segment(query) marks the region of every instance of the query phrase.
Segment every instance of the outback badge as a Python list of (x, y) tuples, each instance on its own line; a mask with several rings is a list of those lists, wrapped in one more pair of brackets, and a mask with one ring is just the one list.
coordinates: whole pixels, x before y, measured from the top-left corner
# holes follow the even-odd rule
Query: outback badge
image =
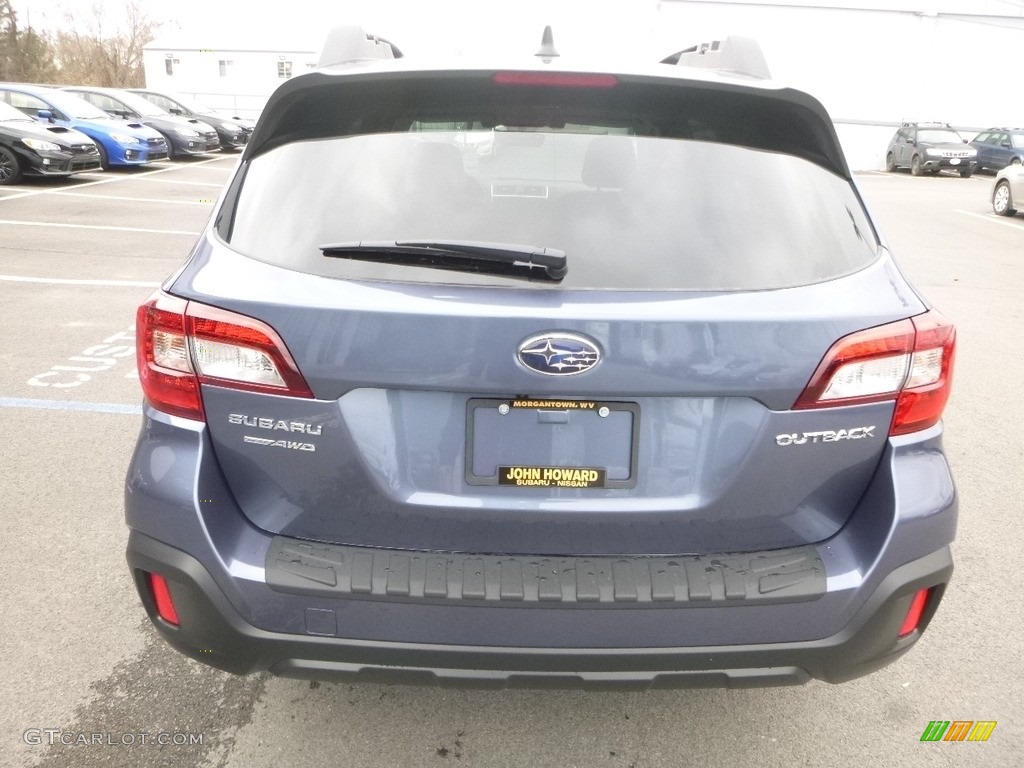
[(555, 376), (565, 376), (583, 373), (594, 368), (601, 361), (601, 353), (596, 343), (580, 335), (564, 333), (546, 333), (529, 337), (519, 345), (517, 359), (525, 368), (541, 374)]

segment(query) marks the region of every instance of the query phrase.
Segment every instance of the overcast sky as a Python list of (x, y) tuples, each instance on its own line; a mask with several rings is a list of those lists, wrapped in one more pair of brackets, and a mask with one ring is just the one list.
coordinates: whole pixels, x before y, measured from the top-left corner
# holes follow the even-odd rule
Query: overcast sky
[[(532, 53), (539, 44), (544, 25), (553, 24), (559, 48), (594, 49), (618, 45), (636, 48), (650, 39), (657, 0), (515, 0), (506, 4), (487, 0), (291, 0), (271, 7), (252, 3), (249, 11), (239, 11), (240, 4), (201, 0), (138, 0), (147, 16), (165, 24), (164, 33), (181, 33), (188, 36), (228, 37), (234, 42), (244, 35), (261, 42), (270, 37), (288, 40), (285, 48), (299, 41), (318, 51), (327, 28), (339, 24), (356, 23), (375, 34), (386, 37), (408, 53), (442, 45), (468, 51), (484, 48), (520, 49)], [(21, 28), (30, 21), (33, 27), (54, 31), (65, 25), (65, 13), (69, 9), (82, 18), (93, 5), (103, 8), (104, 30), (113, 28), (128, 0), (12, 0)], [(275, 8), (271, 16), (259, 12), (265, 7)]]
[[(389, 39), (409, 54), (431, 49), (454, 49), (469, 53), (483, 49), (533, 53), (545, 24), (554, 26), (556, 46), (565, 54), (634, 54), (638, 51), (665, 55), (672, 51), (660, 49), (674, 44), (659, 39), (656, 16), (659, 0), (513, 0), (504, 3), (493, 0), (291, 0), (275, 5), (229, 3), (216, 0), (136, 0), (151, 19), (164, 23), (163, 34), (182, 35), (201, 47), (244, 43), (292, 49), (320, 50), (326, 29), (338, 24), (360, 23), (366, 30)], [(54, 31), (63, 26), (66, 9), (83, 18), (94, 7), (101, 8), (105, 32), (115, 28), (129, 0), (11, 0), (23, 28), (30, 21), (33, 27)], [(884, 8), (930, 12), (991, 13), (1017, 17), (1024, 15), (1024, 0), (788, 0), (787, 4)], [(665, 4), (686, 0), (662, 0)], [(774, 0), (758, 0), (768, 5)]]

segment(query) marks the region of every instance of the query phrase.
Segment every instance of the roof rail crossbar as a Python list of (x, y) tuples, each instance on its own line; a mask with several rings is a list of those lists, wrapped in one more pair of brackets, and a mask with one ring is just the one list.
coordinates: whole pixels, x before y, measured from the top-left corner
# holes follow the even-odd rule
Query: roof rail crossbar
[(757, 41), (751, 38), (735, 36), (729, 36), (724, 39), (701, 43), (673, 54), (663, 59), (661, 63), (673, 65), (716, 70), (762, 79), (771, 79), (770, 71), (763, 53)]
[(328, 34), (317, 65), (320, 68), (361, 61), (402, 58), (403, 54), (396, 46), (383, 38), (367, 33), (359, 26), (347, 25), (333, 28)]

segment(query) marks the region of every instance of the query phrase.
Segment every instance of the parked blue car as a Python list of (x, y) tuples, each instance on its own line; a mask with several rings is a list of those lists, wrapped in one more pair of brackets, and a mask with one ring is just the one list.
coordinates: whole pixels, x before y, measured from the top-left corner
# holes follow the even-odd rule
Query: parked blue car
[(1010, 165), (1020, 166), (1024, 161), (1024, 129), (1018, 128), (990, 128), (978, 134), (970, 144), (978, 151), (978, 168), (993, 171), (998, 171)]
[(140, 123), (128, 122), (114, 118), (80, 98), (64, 91), (39, 86), (11, 83), (0, 83), (0, 99), (35, 119), (80, 131), (90, 137), (99, 147), (101, 163), (104, 169), (114, 166), (138, 166), (168, 158), (166, 141), (159, 132)]

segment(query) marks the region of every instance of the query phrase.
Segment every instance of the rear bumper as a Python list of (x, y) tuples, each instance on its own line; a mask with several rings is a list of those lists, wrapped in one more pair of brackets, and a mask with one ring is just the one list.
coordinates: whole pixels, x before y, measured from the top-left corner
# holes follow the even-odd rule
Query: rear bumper
[[(695, 647), (567, 648), (463, 645), (362, 640), (333, 637), (343, 620), (338, 614), (319, 608), (306, 608), (307, 635), (264, 631), (243, 619), (202, 564), (190, 556), (134, 531), (128, 544), (128, 561), (142, 600), (157, 629), (172, 646), (196, 660), (240, 675), (262, 669), (286, 677), (497, 687), (652, 688), (679, 687), (743, 687), (802, 684), (813, 678), (837, 683), (867, 674), (894, 661), (917, 641), (937, 607), (953, 566), (948, 547), (901, 567), (885, 579), (842, 631), (815, 641)], [(160, 619), (146, 585), (145, 572), (158, 572), (168, 580), (182, 626), (175, 627)], [(901, 639), (896, 637), (915, 590), (938, 586), (918, 629)], [(629, 611), (621, 615), (623, 621), (630, 621)]]
[[(150, 409), (127, 477), (125, 507), (130, 530), (127, 559), (143, 603), (159, 632), (178, 650), (206, 664), (239, 674), (265, 670), (284, 676), (502, 686), (627, 687), (744, 686), (798, 684), (813, 678), (837, 683), (869, 673), (897, 659), (917, 641), (933, 615), (952, 572), (950, 549), (956, 530), (957, 497), (941, 447), (941, 425), (921, 434), (891, 439), (873, 481), (845, 526), (828, 540), (791, 549), (723, 556), (552, 558), (458, 555), (322, 545), (270, 534), (252, 525), (237, 507), (215, 460), (205, 425), (159, 414)], [(174, 627), (158, 617), (145, 573), (158, 573), (167, 580), (181, 624)], [(915, 592), (935, 588), (918, 629), (897, 638)], [(542, 590), (538, 576), (541, 566), (559, 574), (560, 592)], [(674, 581), (658, 578), (674, 568)]]

